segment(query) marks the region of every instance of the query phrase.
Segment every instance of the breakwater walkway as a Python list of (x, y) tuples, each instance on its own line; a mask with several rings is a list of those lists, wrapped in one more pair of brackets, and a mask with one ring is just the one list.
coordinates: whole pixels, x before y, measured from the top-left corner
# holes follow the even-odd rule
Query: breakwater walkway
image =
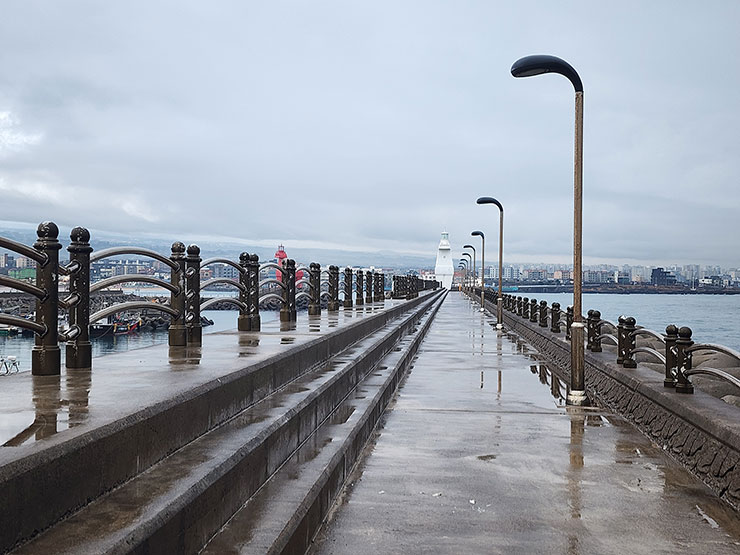
[(738, 553), (740, 549), (740, 525), (736, 513), (624, 419), (605, 410), (564, 407), (565, 386), (549, 369), (538, 354), (518, 337), (495, 330), (495, 316), (479, 313), (479, 306), (458, 293), (450, 293), (435, 317), (393, 405), (341, 495), (338, 505), (313, 546), (313, 553), (621, 553)]

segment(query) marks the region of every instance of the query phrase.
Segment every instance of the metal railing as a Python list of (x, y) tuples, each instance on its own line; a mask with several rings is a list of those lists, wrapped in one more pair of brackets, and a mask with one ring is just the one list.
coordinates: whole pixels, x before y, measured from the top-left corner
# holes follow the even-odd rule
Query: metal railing
[[(36, 263), (36, 284), (0, 275), (0, 285), (32, 295), (36, 298), (35, 318), (31, 320), (0, 312), (0, 323), (32, 331), (35, 337), (31, 355), (31, 367), (33, 375), (59, 375), (61, 365), (60, 341), (66, 341), (65, 365), (69, 368), (91, 368), (92, 362), (91, 325), (119, 313), (147, 309), (155, 310), (169, 315), (168, 342), (171, 347), (198, 347), (202, 345), (201, 311), (226, 302), (238, 308), (237, 327), (239, 331), (261, 331), (260, 303), (272, 300), (280, 301), (280, 322), (294, 322), (297, 318), (297, 299), (307, 298), (309, 315), (320, 315), (322, 297), (327, 296), (327, 309), (332, 312), (353, 306), (352, 295), (354, 290), (357, 304), (384, 301), (385, 274), (369, 269), (354, 270), (345, 267), (341, 282), (339, 267), (333, 265), (322, 271), (328, 275), (326, 292), (322, 292), (321, 267), (317, 262), (297, 269), (294, 259), (284, 259), (281, 264), (270, 262), (260, 265), (258, 254), (241, 253), (238, 263), (225, 258), (201, 259), (199, 246), (174, 242), (169, 257), (145, 248), (130, 246), (109, 248), (93, 253), (88, 230), (79, 226), (72, 230), (68, 248), (70, 263), (60, 266), (59, 253), (62, 247), (58, 239), (59, 229), (53, 222), (43, 222), (37, 228), (37, 240), (31, 247), (0, 236), (0, 246), (27, 257)], [(123, 274), (91, 283), (91, 263), (122, 255), (139, 255), (158, 261), (170, 268), (170, 281), (147, 275)], [(169, 303), (150, 301), (133, 301), (114, 304), (90, 314), (90, 294), (128, 282), (148, 283), (162, 288), (170, 294)], [(225, 264), (237, 270), (238, 279), (218, 278), (201, 281), (201, 270), (213, 264)], [(440, 284), (410, 276), (400, 276), (407, 291), (405, 298), (413, 298), (420, 289), (436, 289)], [(229, 285), (236, 290), (238, 296), (202, 299), (202, 292), (213, 285)], [(69, 275), (69, 295), (59, 300), (59, 274)], [(67, 325), (59, 332), (59, 310), (67, 310)], [(279, 277), (260, 280), (260, 273), (274, 268)], [(17, 369), (17, 361), (10, 368), (4, 359), (0, 372)], [(266, 286), (276, 286), (281, 292), (262, 291)], [(309, 276), (297, 278), (299, 273)]]
[[(626, 368), (636, 368), (638, 363), (635, 359), (636, 354), (641, 353), (651, 357), (663, 365), (665, 371), (664, 386), (682, 393), (694, 393), (694, 388), (689, 376), (698, 375), (708, 375), (725, 381), (740, 389), (740, 380), (724, 370), (708, 367), (693, 367), (693, 353), (700, 351), (708, 351), (725, 354), (737, 361), (740, 367), (740, 352), (726, 346), (712, 343), (696, 344), (691, 340), (692, 330), (688, 327), (679, 328), (672, 324), (667, 326), (663, 334), (637, 325), (635, 318), (627, 316), (619, 316), (617, 323), (602, 319), (599, 310), (589, 310), (586, 317), (586, 349), (592, 352), (602, 352), (602, 341), (607, 340), (616, 346), (617, 352), (616, 363)], [(547, 302), (504, 293), (502, 300), (504, 309), (532, 323), (538, 323), (540, 327), (547, 328), (549, 319), (549, 328), (552, 333), (560, 334), (563, 326), (566, 331), (566, 339), (570, 341), (570, 327), (573, 321), (573, 307), (567, 307), (565, 323), (560, 320), (562, 312), (559, 303), (554, 302), (548, 310)], [(640, 336), (658, 343), (662, 351), (647, 344), (638, 345), (637, 340)], [(496, 292), (487, 289), (484, 297), (491, 303), (497, 303)], [(606, 327), (614, 333), (606, 333), (601, 330)]]

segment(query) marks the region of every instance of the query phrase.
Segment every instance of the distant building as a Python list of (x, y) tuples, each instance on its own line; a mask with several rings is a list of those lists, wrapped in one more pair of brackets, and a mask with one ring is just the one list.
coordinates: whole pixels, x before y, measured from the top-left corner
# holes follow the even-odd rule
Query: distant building
[(670, 272), (665, 270), (661, 267), (653, 269), (651, 273), (651, 284), (657, 286), (676, 285), (676, 277)]

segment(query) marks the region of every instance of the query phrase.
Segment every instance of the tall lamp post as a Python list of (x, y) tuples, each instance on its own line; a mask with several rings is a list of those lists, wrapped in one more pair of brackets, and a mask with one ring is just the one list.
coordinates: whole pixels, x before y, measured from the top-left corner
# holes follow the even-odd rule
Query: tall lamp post
[(500, 213), (499, 240), (499, 259), (498, 282), (497, 309), (497, 329), (503, 329), (503, 311), (502, 288), (502, 271), (503, 249), (503, 224), (504, 212), (502, 204), (494, 198), (490, 197), (481, 197), (477, 199), (477, 204), (494, 204), (499, 207)]
[(472, 262), (472, 257), (469, 252), (464, 252), (463, 251), (462, 256), (466, 256), (469, 258), (465, 261), (467, 262), (468, 284), (468, 289), (470, 286), (470, 278)]
[(465, 274), (464, 276), (465, 269), (465, 265), (464, 265), (461, 260), (457, 268), (462, 272), (463, 272), (461, 289), (463, 286), (464, 288), (465, 278)]
[(463, 248), (468, 248), (472, 249), (473, 253), (472, 260), (472, 273), (473, 281), (475, 284), (476, 272), (476, 248), (469, 244), (463, 246)]
[(482, 257), (481, 278), (481, 307), (480, 311), (483, 312), (484, 310), (484, 304), (485, 282), (485, 236), (483, 232), (476, 230), (471, 233), (471, 236), (480, 236), (482, 241), (482, 252), (481, 259)]
[(584, 325), (582, 319), (582, 177), (583, 157), (583, 106), (584, 94), (582, 82), (576, 70), (565, 61), (557, 57), (548, 55), (533, 55), (521, 58), (512, 65), (511, 72), (514, 77), (527, 77), (547, 73), (558, 73), (569, 79), (575, 89), (575, 143), (574, 166), (574, 188), (573, 281), (573, 323), (571, 327), (571, 387), (567, 399), (568, 405), (588, 405), (588, 400), (585, 390), (584, 357)]

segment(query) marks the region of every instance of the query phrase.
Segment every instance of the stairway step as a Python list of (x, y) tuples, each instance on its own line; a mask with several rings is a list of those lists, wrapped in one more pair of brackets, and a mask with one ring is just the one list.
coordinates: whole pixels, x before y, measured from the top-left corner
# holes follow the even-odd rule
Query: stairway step
[(418, 329), (403, 338), (394, 350), (384, 357), (376, 369), (365, 377), (312, 436), (307, 439), (293, 455), (206, 545), (203, 554), (244, 553), (302, 553), (306, 551), (346, 480), (413, 359), (441, 301), (423, 316)]
[(124, 484), (96, 500), (18, 549), (18, 553), (53, 552), (57, 553), (196, 552), (296, 450), (352, 389), (359, 379), (373, 368), (417, 317), (414, 310), (381, 328), (332, 358), (320, 367), (303, 375), (278, 391), (191, 442)]

